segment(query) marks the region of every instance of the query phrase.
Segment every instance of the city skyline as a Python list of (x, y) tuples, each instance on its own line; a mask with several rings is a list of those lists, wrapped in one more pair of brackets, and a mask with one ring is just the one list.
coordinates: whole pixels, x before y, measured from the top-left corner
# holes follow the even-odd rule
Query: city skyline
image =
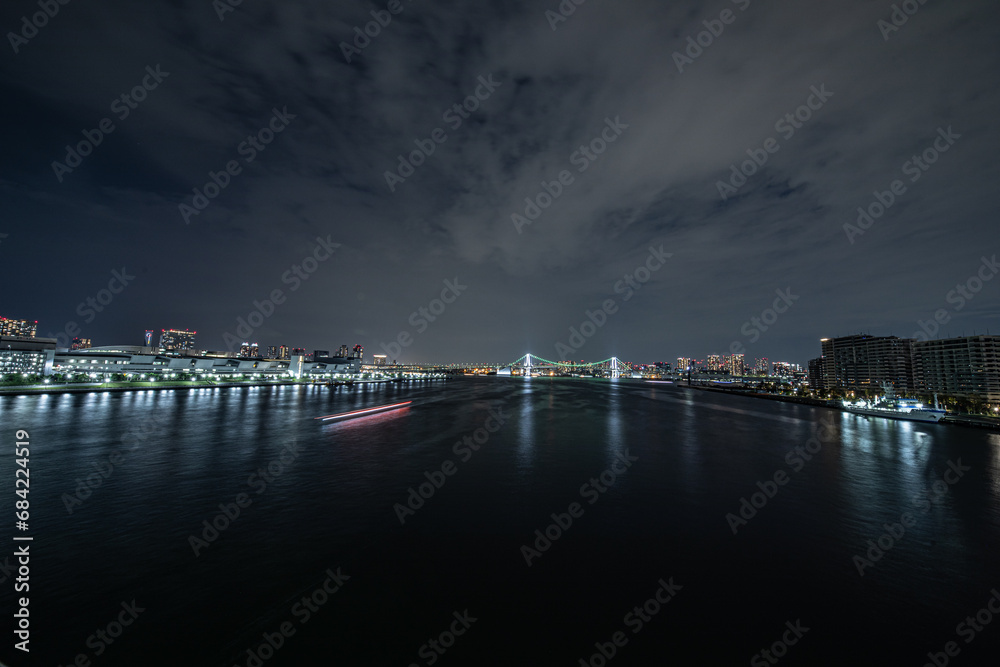
[[(0, 85), (14, 104), (3, 110), (5, 126), (18, 128), (0, 162), (0, 258), (5, 268), (4, 311), (45, 323), (40, 335), (57, 334), (74, 322), (93, 340), (115, 340), (150, 321), (196, 326), (206, 349), (231, 349), (225, 336), (324, 348), (331, 330), (391, 357), (422, 363), (444, 358), (515, 357), (530, 349), (549, 356), (665, 358), (680, 354), (729, 353), (742, 344), (748, 357), (810, 359), (818, 337), (865, 332), (909, 336), (926, 325), (947, 336), (997, 331), (996, 249), (991, 246), (997, 138), (996, 5), (980, 1), (923, 4), (901, 24), (888, 3), (838, 7), (819, 2), (741, 2), (583, 5), (557, 21), (527, 2), (475, 3), (461, 8), (409, 5), (361, 49), (355, 33), (373, 20), (368, 7), (332, 8), (307, 2), (290, 8), (241, 5), (219, 15), (210, 3), (191, 3), (184, 12), (162, 5), (65, 6), (30, 38), (20, 36), (25, 6), (5, 4), (0, 21), (18, 37), (0, 66)], [(569, 337), (594, 317), (604, 323), (575, 350)], [(260, 322), (249, 337), (238, 335), (239, 320)], [(428, 30), (450, 36), (443, 42), (427, 41)], [(251, 38), (255, 49), (233, 48)]]

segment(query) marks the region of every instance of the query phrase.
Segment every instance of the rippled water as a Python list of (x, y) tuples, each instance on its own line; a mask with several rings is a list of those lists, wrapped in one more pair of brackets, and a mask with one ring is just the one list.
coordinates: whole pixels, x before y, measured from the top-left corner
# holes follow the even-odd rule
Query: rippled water
[[(980, 664), (1000, 643), (1000, 619), (966, 640), (955, 626), (984, 607), (1000, 581), (1000, 437), (988, 431), (874, 419), (823, 409), (630, 381), (494, 378), (418, 382), (354, 389), (275, 387), (0, 398), (4, 452), (0, 473), (12, 490), (14, 430), (24, 427), (31, 435), (31, 664), (70, 664), (82, 653), (96, 665), (249, 665), (261, 644), (265, 665), (538, 665), (578, 665), (604, 646), (610, 665), (747, 664), (787, 633), (786, 621), (809, 629), (781, 657), (781, 664), (921, 665), (953, 640), (962, 652), (951, 664)], [(314, 417), (411, 399), (404, 409), (345, 422), (319, 423)], [(905, 522), (904, 531), (860, 576), (855, 561), (895, 523)], [(559, 513), (573, 523), (526, 560), (525, 553)], [(404, 512), (410, 490), (426, 482), (422, 507)], [(743, 498), (761, 505), (746, 522), (736, 520)], [(662, 581), (674, 588), (670, 602), (650, 604)], [(4, 609), (13, 609), (12, 574), (0, 587)], [(131, 623), (107, 643), (95, 631), (116, 632), (120, 615)], [(238, 498), (244, 505), (235, 519), (220, 518), (220, 503), (233, 515)], [(0, 654), (24, 665), (8, 640)], [(225, 529), (213, 534), (202, 522), (214, 520)], [(442, 485), (431, 494), (427, 472)]]

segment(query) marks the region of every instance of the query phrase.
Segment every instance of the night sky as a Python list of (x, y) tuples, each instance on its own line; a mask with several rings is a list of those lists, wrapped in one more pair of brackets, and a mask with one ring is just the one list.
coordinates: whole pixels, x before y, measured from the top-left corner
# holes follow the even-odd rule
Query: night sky
[[(232, 349), (225, 334), (261, 344), (335, 350), (342, 342), (376, 354), (402, 334), (411, 343), (392, 356), (402, 362), (512, 361), (526, 352), (558, 360), (557, 342), (571, 347), (573, 359), (648, 362), (728, 353), (735, 341), (748, 356), (803, 363), (820, 354), (819, 338), (864, 332), (910, 336), (941, 310), (938, 336), (1000, 333), (1000, 280), (977, 281), (997, 272), (998, 111), (1000, 107), (1000, 7), (993, 0), (907, 0), (894, 16), (892, 3), (867, 1), (562, 2), (508, 2), (376, 2), (264, 1), (68, 2), (38, 30), (22, 21), (40, 11), (37, 1), (7, 0), (0, 10), (0, 107), (4, 139), (0, 159), (0, 316), (39, 320), (39, 336), (56, 335), (74, 321), (95, 344), (140, 344), (144, 329), (197, 329), (199, 349)], [(85, 300), (100, 298), (117, 270), (128, 284), (97, 312)], [(590, 310), (601, 325), (591, 337), (570, 342), (570, 327), (580, 328)], [(236, 330), (254, 310), (255, 299), (265, 312), (247, 336)], [(858, 227), (859, 206), (882, 215)], [(967, 298), (951, 291), (973, 278)], [(759, 331), (751, 317), (773, 322)], [(279, 289), (280, 305), (264, 304)]]

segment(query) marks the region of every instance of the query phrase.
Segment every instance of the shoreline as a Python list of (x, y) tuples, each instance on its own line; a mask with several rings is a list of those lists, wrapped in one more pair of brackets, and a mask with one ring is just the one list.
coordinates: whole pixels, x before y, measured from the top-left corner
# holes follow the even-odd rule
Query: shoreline
[[(840, 405), (827, 400), (810, 398), (757, 393), (748, 391), (739, 391), (715, 387), (678, 385), (685, 388), (744, 396), (755, 398), (809, 405), (845, 412)], [(948, 425), (957, 425), (990, 430), (1000, 430), (1000, 420), (984, 416), (960, 414), (947, 414), (938, 423)]]
[(103, 393), (180, 390), (270, 386), (294, 386), (334, 388), (338, 386), (348, 386), (375, 383), (384, 383), (393, 381), (385, 379), (367, 379), (335, 384), (326, 381), (316, 382), (279, 381), (200, 383), (149, 383), (149, 386), (117, 386), (109, 387), (97, 385), (78, 386), (66, 385), (15, 387), (0, 388), (0, 396), (38, 395), (47, 394), (72, 394), (98, 392)]

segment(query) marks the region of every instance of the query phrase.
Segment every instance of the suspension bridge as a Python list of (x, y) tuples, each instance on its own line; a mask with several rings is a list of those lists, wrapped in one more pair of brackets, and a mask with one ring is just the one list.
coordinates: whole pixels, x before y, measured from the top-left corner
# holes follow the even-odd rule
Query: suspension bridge
[(518, 374), (528, 376), (555, 373), (573, 375), (595, 375), (614, 378), (631, 377), (638, 372), (638, 365), (629, 363), (614, 357), (600, 361), (592, 362), (552, 361), (528, 353), (508, 364), (501, 365), (497, 370), (498, 375), (511, 375)]

